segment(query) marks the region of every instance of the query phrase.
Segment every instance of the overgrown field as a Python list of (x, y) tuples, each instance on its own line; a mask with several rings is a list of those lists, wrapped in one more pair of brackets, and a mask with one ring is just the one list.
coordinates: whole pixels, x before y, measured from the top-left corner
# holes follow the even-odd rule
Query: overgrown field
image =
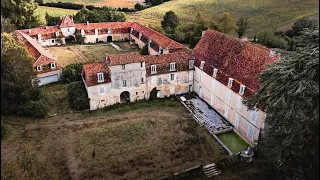
[(115, 44), (118, 44), (121, 48), (125, 50), (126, 51), (117, 51), (115, 48), (108, 44), (104, 43), (105, 44), (83, 45), (77, 45), (59, 46), (51, 47), (47, 48), (51, 54), (57, 56), (57, 60), (59, 64), (63, 67), (64, 67), (69, 64), (76, 62), (89, 63), (96, 62), (100, 62), (104, 60), (106, 55), (111, 54), (126, 53), (135, 51), (139, 51), (138, 50), (137, 46), (133, 45), (132, 46), (127, 42), (118, 42)]
[(134, 6), (137, 2), (142, 3), (145, 1), (143, 0), (44, 0), (44, 3), (49, 2), (68, 2), (72, 3), (81, 4), (98, 6), (106, 6), (118, 8), (120, 7), (124, 7), (133, 8)]
[[(30, 172), (34, 172), (34, 176), (47, 179), (53, 178), (58, 179), (157, 179), (196, 165), (216, 162), (227, 155), (222, 148), (205, 129), (201, 128), (190, 116), (187, 110), (174, 98), (170, 98), (125, 105), (89, 112), (61, 114), (51, 118), (37, 120), (7, 116), (2, 117), (2, 123), (8, 127), (8, 137), (1, 144), (2, 178), (14, 174), (20, 175), (23, 166)], [(25, 150), (27, 155), (23, 156)]]
[(62, 17), (64, 15), (75, 15), (77, 12), (77, 10), (73, 10), (60, 8), (48, 7), (42, 6), (38, 6), (36, 10), (35, 9), (35, 14), (39, 16), (40, 19), (42, 24), (46, 24), (45, 15), (47, 13), (52, 16), (57, 16)]
[[(319, 0), (240, 0), (223, 0), (223, 11), (228, 11), (236, 20), (242, 16), (248, 16), (251, 20), (251, 29), (248, 35), (252, 37), (259, 32), (265, 29), (270, 28), (275, 29), (279, 27), (290, 23), (300, 18), (313, 15), (319, 13)], [(182, 22), (189, 22), (196, 21), (196, 15), (198, 12), (202, 14), (206, 20), (215, 21), (219, 16), (219, 4), (218, 0), (192, 0), (188, 1), (182, 0), (174, 0), (149, 8), (142, 11), (127, 15), (128, 21), (137, 21), (147, 25), (160, 26), (160, 23), (165, 12), (172, 10), (179, 16)]]

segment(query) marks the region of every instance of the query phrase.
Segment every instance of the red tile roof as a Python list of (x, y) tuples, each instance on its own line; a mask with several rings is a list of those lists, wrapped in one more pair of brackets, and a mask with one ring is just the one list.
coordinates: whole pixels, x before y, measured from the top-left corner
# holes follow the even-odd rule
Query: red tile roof
[(112, 66), (117, 65), (128, 64), (133, 63), (144, 62), (144, 60), (142, 56), (137, 52), (133, 52), (131, 53), (116, 54), (110, 55), (109, 56), (108, 62), (109, 61), (108, 65)]
[(86, 30), (103, 29), (111, 28), (109, 29), (113, 30), (111, 29), (126, 28), (130, 28), (130, 27), (132, 23), (130, 22), (102, 22), (100, 23), (89, 23), (89, 25), (85, 23), (81, 23), (75, 24), (76, 28), (77, 29), (82, 30), (80, 29)]
[[(110, 71), (106, 63), (107, 62), (100, 62), (98, 63), (87, 64), (83, 65), (83, 67), (84, 79), (87, 87), (88, 86), (92, 86), (105, 83), (110, 83), (111, 81), (110, 75)], [(104, 74), (104, 82), (98, 83), (98, 80), (97, 73), (101, 73), (100, 72)]]
[[(37, 36), (37, 34), (41, 34), (42, 36), (42, 37), (46, 35), (54, 35), (55, 38), (55, 32), (59, 32), (61, 35), (61, 31), (59, 27), (60, 26), (42, 26), (44, 27), (40, 27), (28, 29), (18, 30), (21, 32), (32, 37)], [(31, 33), (29, 33), (29, 31), (30, 29)]]
[(60, 27), (75, 27), (75, 25), (72, 18), (71, 18), (67, 15), (63, 16), (63, 17), (61, 21)]
[[(241, 40), (212, 30), (207, 30), (203, 36), (194, 49), (196, 57), (196, 66), (199, 67), (201, 62), (205, 60), (204, 71), (211, 76), (213, 72), (213, 68), (217, 68), (218, 70), (217, 80), (226, 85), (228, 84), (228, 77), (235, 79), (233, 83), (236, 83), (233, 85), (238, 87), (237, 83), (246, 85), (245, 95), (249, 95), (254, 93), (250, 91), (256, 91), (259, 87), (258, 75), (264, 70), (267, 65), (277, 60), (279, 57), (278, 55), (274, 57), (269, 57), (270, 50), (259, 45), (254, 44), (250, 42)], [(231, 89), (237, 93), (239, 92), (239, 88), (233, 88)]]
[(175, 65), (176, 71), (187, 71), (189, 68), (189, 60), (191, 60), (193, 58), (192, 53), (190, 50), (188, 51), (171, 53), (167, 54), (163, 54), (154, 56), (154, 55), (143, 56), (146, 62), (146, 69), (147, 75), (151, 75), (151, 65), (157, 65), (156, 70), (157, 68), (157, 74), (164, 74), (172, 72), (170, 70), (169, 63), (174, 62), (177, 64)]
[(139, 32), (144, 36), (156, 43), (164, 48), (170, 49), (179, 48), (185, 48), (183, 45), (171, 39), (156, 31), (152, 29), (138, 23), (134, 22), (132, 22), (131, 27), (135, 30)]

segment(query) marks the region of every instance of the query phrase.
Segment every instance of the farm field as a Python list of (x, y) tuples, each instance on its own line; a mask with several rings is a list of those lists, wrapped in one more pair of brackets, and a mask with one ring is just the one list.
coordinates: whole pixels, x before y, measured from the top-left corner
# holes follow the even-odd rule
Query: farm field
[(63, 67), (74, 62), (90, 63), (95, 62), (100, 62), (104, 60), (106, 55), (111, 54), (125, 53), (137, 51), (140, 50), (134, 45), (131, 46), (128, 42), (117, 42), (114, 44), (116, 44), (126, 51), (118, 51), (113, 47), (109, 44), (103, 43), (105, 44), (83, 45), (72, 45), (62, 46), (48, 47), (47, 49), (49, 50), (50, 54), (57, 56), (58, 65), (59, 64)]
[(38, 6), (36, 10), (35, 9), (35, 13), (40, 19), (42, 24), (46, 24), (45, 15), (47, 13), (52, 16), (58, 16), (62, 17), (64, 15), (75, 15), (77, 12), (77, 10), (66, 9), (60, 8), (49, 7), (43, 6)]
[[(308, 16), (313, 16), (319, 13), (319, 0), (285, 0), (281, 1), (275, 0), (266, 0), (262, 1), (258, 0), (223, 0), (223, 11), (229, 11), (235, 20), (242, 16), (246, 16), (250, 18), (251, 22), (251, 29), (247, 34), (252, 37), (259, 32), (268, 28), (275, 29), (287, 24), (291, 23), (298, 19)], [(137, 21), (146, 25), (159, 26), (163, 16), (167, 11), (174, 11), (178, 16), (182, 22), (192, 22), (196, 21), (196, 14), (200, 11), (206, 20), (212, 21), (216, 21), (219, 15), (219, 5), (218, 0), (192, 0), (188, 1), (182, 0), (174, 0), (138, 12), (127, 15), (127, 21)]]
[(44, 3), (49, 2), (68, 2), (72, 3), (81, 4), (98, 6), (107, 6), (116, 8), (123, 7), (133, 8), (135, 4), (139, 2), (140, 3), (144, 3), (144, 0), (44, 0)]
[[(157, 179), (196, 165), (216, 162), (222, 158), (228, 156), (222, 148), (205, 129), (201, 128), (190, 116), (187, 110), (174, 98), (169, 98), (123, 105), (100, 110), (80, 113), (60, 112), (54, 117), (43, 119), (32, 119), (8, 116), (2, 116), (2, 123), (8, 128), (8, 138), (1, 142), (2, 175), (6, 175), (10, 172), (16, 172), (17, 162), (18, 157), (26, 162), (30, 162), (36, 176), (59, 179)], [(53, 84), (43, 88), (51, 91), (52, 101), (65, 89), (59, 84)], [(28, 156), (21, 155), (27, 148)]]

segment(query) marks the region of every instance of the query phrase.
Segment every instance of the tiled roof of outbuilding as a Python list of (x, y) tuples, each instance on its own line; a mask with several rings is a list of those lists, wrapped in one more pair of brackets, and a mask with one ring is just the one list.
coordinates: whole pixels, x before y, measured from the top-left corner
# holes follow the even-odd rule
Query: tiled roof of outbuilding
[(133, 53), (129, 53), (117, 54), (109, 55), (109, 63), (108, 65), (112, 66), (117, 65), (128, 64), (133, 63), (144, 62), (144, 60), (142, 56), (137, 52), (131, 52)]
[(87, 64), (83, 65), (84, 78), (85, 80), (86, 86), (92, 86), (100, 84), (100, 83), (98, 83), (98, 80), (97, 73), (101, 73), (100, 72), (104, 74), (104, 82), (102, 82), (101, 84), (106, 83), (107, 83), (111, 82), (110, 73), (110, 71), (106, 63), (107, 62), (97, 62), (99, 63), (95, 63)]

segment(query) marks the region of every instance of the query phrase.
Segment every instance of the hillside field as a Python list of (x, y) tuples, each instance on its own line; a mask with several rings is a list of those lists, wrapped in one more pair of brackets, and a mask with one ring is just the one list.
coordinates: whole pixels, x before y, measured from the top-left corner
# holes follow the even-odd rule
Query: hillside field
[(77, 13), (77, 10), (66, 9), (60, 8), (49, 7), (43, 6), (38, 6), (36, 10), (35, 9), (35, 13), (40, 19), (42, 24), (46, 24), (45, 15), (47, 13), (52, 16), (58, 16), (62, 17), (64, 15), (73, 15)]
[[(269, 28), (275, 29), (287, 24), (289, 24), (298, 19), (308, 16), (313, 16), (319, 13), (319, 0), (281, 0), (283, 1), (275, 0), (223, 0), (223, 11), (229, 11), (235, 20), (242, 16), (246, 16), (250, 18), (251, 22), (251, 30), (247, 33), (251, 37), (263, 30)], [(130, 21), (137, 21), (146, 25), (159, 26), (163, 16), (168, 11), (174, 11), (179, 17), (181, 22), (192, 22), (196, 20), (196, 14), (200, 11), (206, 20), (215, 21), (219, 15), (219, 5), (218, 0), (191, 0), (187, 1), (183, 0), (173, 0), (160, 5), (149, 8), (142, 11), (126, 15), (129, 22)]]
[(89, 5), (100, 6), (107, 6), (116, 8), (123, 7), (133, 8), (135, 4), (139, 2), (139, 3), (143, 3), (145, 1), (143, 0), (44, 0), (44, 3), (49, 2), (67, 2), (81, 4)]

